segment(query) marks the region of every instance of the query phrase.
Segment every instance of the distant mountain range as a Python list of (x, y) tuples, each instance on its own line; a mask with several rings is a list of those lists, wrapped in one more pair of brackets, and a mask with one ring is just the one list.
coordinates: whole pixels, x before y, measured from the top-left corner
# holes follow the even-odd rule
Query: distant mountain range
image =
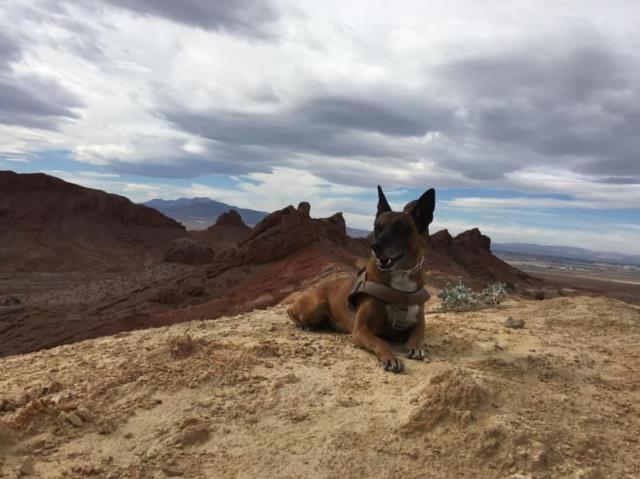
[[(187, 229), (194, 230), (203, 230), (214, 224), (218, 216), (232, 209), (236, 210), (240, 215), (245, 223), (250, 226), (254, 226), (268, 214), (268, 212), (242, 208), (217, 201), (211, 199), (206, 197), (196, 197), (194, 198), (181, 198), (174, 200), (153, 199), (143, 204), (159, 211), (165, 215), (183, 224)], [(347, 233), (352, 237), (365, 237), (371, 232), (360, 229), (347, 227)]]
[(253, 226), (265, 217), (268, 213), (266, 212), (243, 208), (231, 205), (204, 197), (197, 197), (193, 198), (180, 198), (176, 200), (153, 199), (143, 204), (147, 206), (154, 208), (167, 216), (181, 223), (190, 230), (203, 230), (214, 224), (219, 215), (233, 209), (237, 211), (247, 225)]
[(551, 245), (545, 245), (522, 243), (503, 243), (501, 244), (492, 244), (492, 250), (497, 253), (504, 252), (536, 256), (543, 256), (582, 261), (593, 262), (640, 266), (640, 255), (629, 255), (620, 253), (595, 251), (582, 248), (565, 246)]

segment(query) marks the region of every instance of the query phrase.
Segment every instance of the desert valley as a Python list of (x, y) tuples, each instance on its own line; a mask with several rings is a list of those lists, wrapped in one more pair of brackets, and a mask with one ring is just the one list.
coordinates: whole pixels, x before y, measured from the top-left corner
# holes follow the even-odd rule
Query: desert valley
[[(636, 270), (624, 270), (624, 282), (588, 271), (580, 282), (571, 274), (553, 275), (540, 264), (523, 263), (507, 254), (493, 255), (490, 239), (474, 228), (454, 236), (445, 230), (431, 233), (424, 268), (432, 298), (427, 304), (426, 362), (409, 362), (405, 375), (386, 374), (371, 354), (355, 348), (347, 335), (296, 330), (284, 310), (301, 290), (323, 279), (354, 274), (369, 256), (369, 241), (349, 235), (341, 212), (326, 218), (313, 218), (313, 206), (304, 201), (247, 222), (235, 209), (218, 215), (207, 228), (193, 231), (155, 209), (118, 196), (68, 183), (53, 176), (0, 171), (0, 477), (73, 478), (348, 477), (627, 478), (640, 478), (640, 377), (640, 296)], [(463, 312), (444, 310), (437, 293), (459, 280), (477, 291), (496, 281), (505, 284), (509, 297), (501, 304)]]

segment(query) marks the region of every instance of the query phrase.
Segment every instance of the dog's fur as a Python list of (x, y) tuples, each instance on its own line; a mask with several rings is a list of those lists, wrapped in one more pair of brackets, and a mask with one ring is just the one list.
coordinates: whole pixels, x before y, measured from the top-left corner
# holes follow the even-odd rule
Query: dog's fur
[[(424, 303), (401, 309), (395, 305), (386, 304), (370, 296), (362, 295), (358, 296), (355, 312), (349, 308), (347, 298), (353, 283), (353, 279), (340, 279), (323, 282), (299, 296), (288, 310), (288, 314), (297, 326), (306, 329), (329, 328), (351, 333), (353, 341), (356, 345), (373, 353), (378, 357), (387, 371), (401, 372), (405, 369), (402, 361), (393, 354), (388, 341), (405, 341), (408, 350), (407, 357), (411, 359), (422, 360), (426, 357), (423, 347), (425, 327)], [(406, 205), (403, 212), (392, 212), (381, 188), (377, 187), (379, 197), (372, 244), (372, 255), (366, 266), (368, 280), (387, 285), (399, 290), (410, 292), (424, 286), (425, 280), (422, 268), (418, 267), (426, 252), (428, 227), (432, 220), (435, 203), (435, 190), (429, 189), (418, 199)], [(392, 327), (392, 318), (407, 314), (400, 318), (408, 329), (401, 331)]]

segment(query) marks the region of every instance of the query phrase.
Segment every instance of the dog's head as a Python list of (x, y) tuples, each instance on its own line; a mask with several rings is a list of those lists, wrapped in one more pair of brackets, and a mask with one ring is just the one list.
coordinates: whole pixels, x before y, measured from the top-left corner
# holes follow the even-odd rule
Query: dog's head
[(425, 251), (428, 226), (432, 222), (435, 205), (435, 189), (429, 189), (417, 200), (411, 202), (406, 205), (403, 212), (393, 212), (390, 207), (380, 186), (378, 186), (378, 204), (371, 247), (379, 271), (390, 272), (394, 270), (408, 270), (416, 266)]

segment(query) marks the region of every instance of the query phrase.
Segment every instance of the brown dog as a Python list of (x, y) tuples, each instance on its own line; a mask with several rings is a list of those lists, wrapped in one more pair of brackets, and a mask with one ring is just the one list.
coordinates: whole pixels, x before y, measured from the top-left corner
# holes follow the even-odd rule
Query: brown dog
[(305, 329), (328, 328), (350, 332), (356, 345), (372, 352), (381, 360), (385, 370), (398, 373), (404, 370), (403, 362), (393, 354), (388, 341), (406, 341), (408, 359), (425, 360), (423, 347), (425, 327), (424, 304), (429, 295), (423, 287), (425, 283), (422, 262), (426, 252), (428, 227), (432, 220), (435, 203), (435, 190), (429, 189), (417, 200), (406, 205), (403, 212), (392, 212), (380, 186), (377, 187), (379, 197), (372, 244), (372, 254), (359, 282), (352, 279), (340, 279), (323, 282), (298, 297), (288, 310), (288, 314), (297, 326)]

